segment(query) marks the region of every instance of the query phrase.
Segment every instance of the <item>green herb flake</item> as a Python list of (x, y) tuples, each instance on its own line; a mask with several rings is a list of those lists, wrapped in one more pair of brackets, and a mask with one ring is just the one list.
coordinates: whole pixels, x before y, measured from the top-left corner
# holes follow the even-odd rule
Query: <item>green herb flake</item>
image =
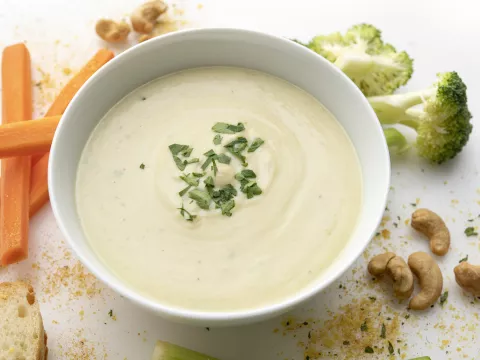
[(183, 196), (189, 191), (192, 186), (190, 185), (187, 186), (187, 187), (182, 190), (178, 193), (180, 197), (181, 196), (182, 197)]
[(193, 150), (194, 149), (189, 147), (183, 151), (180, 152), (181, 155), (188, 158), (191, 154)]
[(242, 153), (248, 145), (248, 140), (244, 137), (239, 137), (224, 146), (229, 152), (241, 162), (244, 167), (245, 167), (249, 164), (246, 163), (246, 158)]
[(223, 154), (218, 155), (218, 162), (224, 164), (228, 164), (226, 165), (230, 164), (231, 160), (231, 156), (230, 158), (228, 155), (221, 153)]
[(460, 259), (459, 262), (460, 263), (468, 261), (468, 253), (464, 258)]
[(369, 297), (369, 299), (373, 302), (375, 302), (377, 298), (373, 296)]
[(386, 338), (386, 327), (384, 323), (383, 322), (381, 329), (380, 337), (384, 339)]
[(445, 291), (440, 297), (440, 298), (439, 302), (442, 307), (446, 301), (447, 301), (449, 293), (447, 292), (449, 291)]
[(467, 227), (464, 231), (464, 232), (467, 237), (474, 236), (478, 235), (479, 234), (475, 231), (474, 227)]
[(209, 186), (214, 187), (214, 181), (212, 177), (210, 176), (208, 176), (204, 181), (205, 186)]
[(193, 172), (192, 175), (199, 178), (203, 177), (205, 174), (206, 173), (201, 173)]
[(235, 201), (232, 199), (220, 205), (221, 211), (223, 216), (224, 215), (229, 216), (229, 217), (232, 216), (231, 210), (235, 207)]
[(184, 171), (186, 167), (186, 162), (181, 160), (177, 155), (173, 155), (173, 158), (175, 163), (177, 167), (180, 171)]
[(351, 344), (350, 343), (349, 341), (343, 341), (343, 345), (347, 346)]
[(212, 195), (212, 199), (216, 205), (216, 208), (222, 209), (222, 214), (225, 215), (232, 216), (227, 214), (232, 210), (228, 208), (231, 206), (235, 206), (235, 203), (227, 205), (226, 204), (230, 202), (238, 193), (236, 189), (230, 184), (229, 184), (218, 190), (213, 191)]
[(208, 192), (200, 190), (201, 189), (194, 189), (188, 193), (189, 197), (197, 203), (197, 204), (201, 209), (208, 210), (210, 206), (211, 198)]
[(245, 169), (240, 172), (240, 174), (246, 179), (252, 179), (256, 178), (256, 176), (255, 172), (249, 169)]
[(193, 159), (185, 160), (184, 159), (184, 164), (186, 164), (186, 165), (194, 163), (197, 163), (201, 160), (198, 158), (191, 158)]
[(139, 168), (143, 170), (144, 168), (145, 170), (145, 164), (143, 163), (141, 163), (139, 167)]
[(108, 313), (109, 316), (112, 317), (113, 317), (113, 311), (111, 308)]
[(393, 346), (389, 340), (388, 342), (388, 350), (390, 355), (393, 355), (394, 354), (394, 350)]
[(250, 181), (244, 186), (242, 191), (247, 195), (247, 199), (250, 199), (254, 197), (262, 194), (262, 191), (255, 181)]
[(257, 150), (260, 146), (264, 144), (265, 141), (264, 140), (260, 138), (256, 138), (252, 143), (248, 149), (248, 152), (251, 153)]
[(215, 136), (213, 140), (213, 144), (216, 145), (221, 145), (222, 140), (222, 136), (218, 134), (216, 135)]
[(210, 150), (203, 154), (207, 157), (207, 158), (205, 162), (201, 165), (202, 170), (206, 170), (210, 164), (215, 176), (217, 175), (218, 169), (216, 164), (216, 160), (218, 160), (218, 155), (212, 150)]
[(409, 319), (410, 318), (410, 314), (406, 314), (404, 317), (406, 318), (404, 319)]
[(179, 178), (191, 186), (195, 186), (195, 187), (199, 185), (199, 178), (195, 177), (193, 174), (189, 174), (185, 175), (185, 174), (179, 177)]
[(169, 146), (170, 152), (171, 150), (172, 155), (177, 155), (188, 150), (190, 147), (187, 145), (177, 144), (173, 144)]
[(192, 214), (184, 208), (183, 203), (180, 209), (179, 207), (178, 210), (180, 210), (180, 214), (186, 221), (193, 222), (193, 220), (198, 216)]
[(217, 122), (212, 128), (213, 131), (218, 133), (225, 134), (233, 134), (244, 131), (245, 129), (243, 123), (239, 123), (236, 125), (221, 122)]
[(374, 352), (373, 348), (371, 346), (367, 346), (367, 348), (366, 346), (364, 350), (365, 352), (366, 353), (373, 354)]
[(364, 324), (363, 322), (360, 328), (362, 332), (364, 332), (368, 330), (368, 328), (366, 320), (365, 319)]

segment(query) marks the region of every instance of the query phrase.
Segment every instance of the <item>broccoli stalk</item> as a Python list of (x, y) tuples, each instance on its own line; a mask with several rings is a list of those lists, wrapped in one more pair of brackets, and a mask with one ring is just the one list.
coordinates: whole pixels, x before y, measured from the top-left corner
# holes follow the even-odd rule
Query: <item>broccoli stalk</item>
[(207, 355), (202, 354), (198, 352), (181, 347), (167, 342), (161, 341), (157, 341), (152, 358), (152, 360), (219, 360), (214, 358)]
[(370, 96), (391, 94), (399, 87), (407, 83), (413, 72), (413, 61), (406, 52), (396, 52), (394, 47), (383, 42), (380, 30), (369, 24), (358, 24), (349, 29), (344, 36), (339, 33), (322, 36), (317, 36), (306, 46), (326, 58), (342, 70), (361, 90), (365, 96)]
[(407, 140), (403, 134), (398, 130), (394, 128), (383, 128), (384, 134), (390, 152), (396, 155), (400, 155), (410, 148), (410, 146)]
[[(382, 124), (403, 124), (417, 131), (416, 145), (419, 155), (434, 163), (439, 164), (453, 158), (461, 151), (468, 141), (472, 128), (470, 121), (471, 117), (467, 104), (466, 86), (456, 72), (449, 72), (436, 75), (439, 80), (430, 88), (423, 91), (404, 94), (370, 97), (368, 99)], [(387, 142), (395, 153), (404, 146), (401, 139), (402, 134), (389, 130), (386, 134)], [(415, 105), (424, 105), (421, 109)]]

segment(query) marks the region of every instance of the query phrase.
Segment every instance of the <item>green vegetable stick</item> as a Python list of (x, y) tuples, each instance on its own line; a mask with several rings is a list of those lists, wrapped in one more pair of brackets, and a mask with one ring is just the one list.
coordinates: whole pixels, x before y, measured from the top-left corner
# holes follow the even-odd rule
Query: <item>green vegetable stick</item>
[(219, 360), (210, 356), (191, 350), (167, 342), (161, 341), (157, 341), (152, 358), (152, 360)]
[(420, 357), (409, 359), (412, 360), (431, 360), (431, 358), (427, 356), (422, 356), (424, 357)]

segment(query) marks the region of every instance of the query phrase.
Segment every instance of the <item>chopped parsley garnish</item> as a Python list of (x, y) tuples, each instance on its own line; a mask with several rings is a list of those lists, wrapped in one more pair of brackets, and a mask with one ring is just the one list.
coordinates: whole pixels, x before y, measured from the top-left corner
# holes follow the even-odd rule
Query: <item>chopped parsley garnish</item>
[(231, 160), (231, 159), (228, 155), (221, 153), (223, 154), (218, 155), (218, 162), (224, 164), (228, 164), (226, 165), (230, 164)]
[(250, 153), (256, 151), (260, 146), (264, 144), (264, 140), (260, 138), (256, 138), (252, 143), (248, 149), (249, 154)]
[(250, 199), (254, 197), (262, 194), (262, 190), (260, 188), (257, 184), (257, 183), (253, 181), (249, 181), (247, 184), (243, 185), (241, 185), (241, 191), (245, 193), (247, 195), (247, 199)]
[[(256, 181), (257, 176), (254, 171), (247, 169), (246, 154), (254, 152), (266, 142), (260, 138), (255, 138), (249, 146), (247, 138), (239, 136), (223, 146), (228, 152), (218, 154), (212, 149), (202, 154), (207, 158), (199, 167), (201, 172), (183, 173), (178, 177), (188, 185), (178, 193), (180, 197), (187, 196), (191, 199), (190, 203), (195, 202), (201, 209), (210, 210), (213, 201), (215, 209), (219, 209), (224, 216), (232, 216), (232, 211), (235, 207), (235, 197), (239, 194), (233, 183), (219, 188), (215, 186), (215, 178), (219, 170), (218, 163), (228, 165), (232, 162), (232, 156), (239, 160), (245, 169), (236, 174), (235, 178), (240, 184), (240, 191), (246, 195), (247, 200), (263, 193)], [(189, 164), (200, 163), (200, 158), (190, 158), (194, 149), (188, 145), (174, 143), (168, 146), (174, 161), (179, 171), (184, 171)], [(222, 145), (223, 138), (222, 134), (235, 134), (244, 131), (245, 127), (243, 123), (233, 124), (218, 122), (211, 128), (216, 134), (213, 139), (213, 145)], [(187, 211), (182, 204), (180, 214), (188, 221), (193, 221), (196, 216)], [(146, 165), (142, 163), (139, 168), (144, 169)], [(204, 176), (203, 185), (199, 184)]]
[(198, 186), (199, 184), (199, 178), (193, 175), (194, 174), (189, 174), (185, 175), (185, 174), (181, 176), (180, 175), (180, 179), (187, 183), (188, 185), (193, 186)]
[(367, 346), (367, 348), (366, 346), (364, 350), (365, 352), (366, 353), (373, 354), (374, 352), (373, 348), (371, 346)]
[(343, 341), (343, 345), (347, 346), (351, 344), (350, 343), (349, 341)]
[(384, 323), (383, 322), (381, 329), (380, 337), (384, 339), (386, 338), (386, 327)]
[(214, 181), (212, 177), (210, 176), (208, 176), (204, 181), (205, 187), (210, 194), (210, 190), (213, 191), (214, 185)]
[(221, 122), (217, 122), (212, 128), (213, 131), (217, 133), (226, 134), (233, 134), (244, 131), (245, 129), (243, 123), (239, 123), (236, 125)]
[(445, 291), (440, 297), (440, 298), (439, 302), (442, 307), (446, 301), (447, 301), (449, 293), (447, 292), (449, 291)]
[(237, 180), (241, 181), (245, 179), (252, 179), (256, 178), (256, 176), (255, 172), (249, 169), (245, 169), (235, 175), (235, 177)]
[(213, 144), (216, 145), (220, 145), (222, 141), (222, 136), (218, 134), (216, 135), (215, 136), (213, 140)]
[(194, 189), (188, 193), (188, 195), (191, 199), (195, 201), (196, 203), (201, 209), (208, 210), (210, 206), (211, 198), (208, 192), (200, 190), (201, 189)]
[(478, 235), (478, 233), (476, 232), (474, 227), (467, 227), (464, 232), (467, 237), (474, 236)]
[(232, 199), (220, 205), (221, 211), (223, 216), (224, 215), (229, 216), (229, 217), (232, 216), (231, 210), (235, 207), (235, 201)]
[(144, 168), (145, 170), (145, 164), (143, 163), (141, 163), (139, 167), (139, 168), (143, 170)]
[(389, 340), (388, 342), (388, 350), (390, 355), (393, 355), (394, 354), (394, 350), (393, 346)]
[(221, 205), (229, 201), (235, 197), (238, 193), (236, 189), (230, 184), (229, 184), (218, 190), (213, 191), (212, 198), (215, 203), (216, 203), (218, 209)]
[(256, 174), (250, 169), (245, 169), (235, 175), (235, 178), (239, 181), (241, 185), (240, 190), (247, 195), (247, 199), (251, 199), (255, 196), (262, 194), (262, 191), (256, 182), (257, 181), (251, 180), (256, 178)]
[(113, 315), (113, 311), (111, 308), (108, 313), (108, 314), (111, 318)]
[(187, 163), (186, 165), (186, 161), (182, 161), (177, 155), (173, 155), (173, 158), (176, 165), (179, 170), (181, 171), (185, 170)]
[(183, 203), (181, 207), (177, 209), (181, 211), (180, 212), (181, 216), (187, 221), (193, 222), (193, 220), (198, 216), (192, 214), (184, 208)]
[(182, 171), (186, 168), (186, 166), (190, 164), (199, 162), (199, 158), (194, 158), (187, 160), (183, 160), (179, 157), (182, 156), (186, 158), (190, 157), (191, 153), (192, 153), (193, 149), (187, 145), (177, 144), (173, 144), (169, 146), (170, 151), (172, 154), (173, 159), (178, 169)]
[[(176, 155), (180, 154), (183, 155), (183, 153), (188, 152), (188, 150), (191, 148), (187, 145), (175, 144), (173, 144), (169, 146), (170, 152), (171, 150), (172, 155)], [(191, 151), (190, 152), (191, 154)]]
[(373, 302), (377, 301), (376, 300), (376, 297), (372, 296), (368, 298)]
[(228, 151), (240, 161), (241, 161), (243, 166), (245, 167), (249, 164), (246, 163), (246, 158), (242, 153), (247, 147), (248, 146), (248, 142), (246, 138), (244, 137), (239, 137), (224, 146)]
[(202, 170), (206, 170), (210, 164), (212, 164), (211, 168), (213, 171), (215, 177), (218, 171), (218, 168), (216, 164), (217, 159), (218, 161), (218, 155), (212, 150), (210, 150), (203, 154), (207, 157), (207, 158), (203, 164), (201, 165)]
[(363, 322), (360, 328), (362, 332), (364, 332), (368, 330), (368, 328), (366, 320), (365, 319), (364, 324)]
[(184, 162), (186, 165), (194, 163), (197, 163), (201, 160), (198, 158), (191, 158), (193, 159), (185, 160), (184, 161)]
[(468, 253), (464, 258), (460, 259), (459, 262), (460, 263), (468, 261)]
[(179, 196), (183, 197), (191, 188), (193, 186), (189, 185), (187, 187), (183, 189), (179, 192)]

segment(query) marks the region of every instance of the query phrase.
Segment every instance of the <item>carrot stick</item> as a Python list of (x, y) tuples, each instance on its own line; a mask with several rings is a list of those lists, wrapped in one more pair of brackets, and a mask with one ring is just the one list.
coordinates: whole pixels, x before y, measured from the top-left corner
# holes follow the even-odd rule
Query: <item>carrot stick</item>
[(50, 149), (55, 131), (61, 116), (55, 116), (46, 118), (0, 125), (0, 158), (31, 155), (41, 153), (47, 153)]
[(29, 211), (30, 217), (32, 216), (49, 200), (48, 187), (46, 192), (45, 189), (48, 183), (48, 172), (44, 169), (48, 169), (49, 153), (46, 153), (32, 168), (30, 188), (30, 202)]
[[(31, 158), (26, 156), (3, 160), (1, 170), (2, 175), (1, 180), (0, 196), (2, 205), (0, 211), (0, 264), (7, 265), (20, 261), (28, 257), (29, 204), (31, 165)], [(31, 61), (29, 52), (24, 44), (20, 43), (5, 48), (2, 57), (2, 122), (8, 124), (27, 120), (32, 117)]]
[[(45, 115), (46, 117), (62, 115), (63, 113), (74, 96), (84, 83), (98, 70), (106, 63), (114, 57), (114, 53), (106, 49), (100, 49), (90, 60), (68, 83), (61, 91)], [(34, 164), (31, 188), (31, 205), (35, 204), (30, 213), (31, 216), (47, 202), (49, 198), (48, 191), (48, 183), (47, 179), (48, 167), (48, 154), (46, 154)]]

